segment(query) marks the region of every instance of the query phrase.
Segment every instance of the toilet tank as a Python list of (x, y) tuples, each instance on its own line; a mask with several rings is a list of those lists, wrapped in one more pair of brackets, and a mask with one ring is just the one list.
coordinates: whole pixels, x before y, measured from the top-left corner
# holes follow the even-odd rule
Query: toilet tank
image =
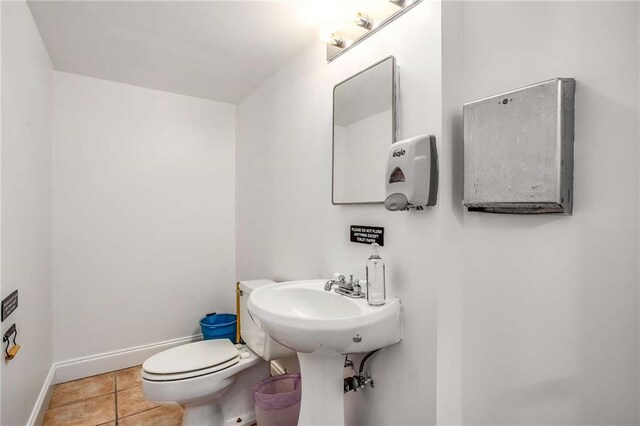
[(249, 348), (265, 360), (269, 361), (290, 356), (295, 355), (295, 351), (283, 346), (264, 333), (255, 323), (251, 317), (247, 309), (247, 301), (252, 291), (259, 287), (275, 283), (274, 281), (268, 280), (253, 280), (251, 281), (240, 281), (239, 285), (240, 293), (240, 329), (242, 338)]

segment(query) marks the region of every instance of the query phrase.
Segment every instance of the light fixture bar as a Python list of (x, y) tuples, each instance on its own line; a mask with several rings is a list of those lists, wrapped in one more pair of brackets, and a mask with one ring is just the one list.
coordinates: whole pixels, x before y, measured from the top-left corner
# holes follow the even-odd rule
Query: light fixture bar
[(390, 0), (388, 1), (395, 5), (402, 8), (403, 7), (405, 6), (405, 0)]

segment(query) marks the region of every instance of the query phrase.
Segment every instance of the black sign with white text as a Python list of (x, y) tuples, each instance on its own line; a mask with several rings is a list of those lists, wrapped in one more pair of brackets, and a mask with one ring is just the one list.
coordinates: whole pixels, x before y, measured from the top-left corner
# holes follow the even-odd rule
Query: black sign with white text
[(18, 306), (18, 290), (16, 290), (13, 292), (2, 301), (1, 306), (1, 321), (4, 321)]
[(376, 243), (381, 246), (384, 246), (384, 227), (377, 227), (357, 225), (352, 225), (350, 228), (350, 241), (355, 243), (368, 244)]

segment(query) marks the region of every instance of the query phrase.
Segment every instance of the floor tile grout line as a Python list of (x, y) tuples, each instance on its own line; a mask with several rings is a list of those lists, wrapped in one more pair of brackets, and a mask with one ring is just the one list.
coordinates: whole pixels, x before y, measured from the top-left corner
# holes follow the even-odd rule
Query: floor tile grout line
[(153, 410), (162, 408), (163, 407), (159, 405), (137, 412), (133, 413), (123, 417), (123, 419), (124, 419), (141, 414)]
[(59, 408), (64, 407), (78, 403), (83, 402), (89, 401), (89, 400), (109, 395), (113, 393), (113, 391), (109, 391), (111, 392), (99, 394), (82, 399), (76, 400), (63, 404), (53, 407), (49, 407), (48, 406), (47, 411), (54, 410)]
[[(47, 407), (47, 411), (76, 403), (81, 402), (87, 401), (94, 398), (107, 395), (114, 391), (104, 393), (98, 394), (76, 400), (70, 401), (66, 403), (53, 407), (51, 407), (51, 400)], [(115, 371), (103, 373), (100, 374), (82, 378), (74, 380), (56, 384), (55, 387), (65, 384), (69, 383), (76, 382), (89, 378), (97, 377), (103, 375), (112, 374), (113, 372), (115, 378)], [(54, 392), (55, 395), (55, 389)]]
[(139, 384), (137, 384), (135, 385), (120, 389), (118, 389), (118, 392), (123, 392), (127, 390), (133, 389), (138, 387), (142, 385)]
[[(45, 417), (50, 411), (65, 407), (79, 403), (84, 403), (91, 400), (104, 397), (109, 395), (114, 394), (114, 400), (115, 398), (115, 389), (114, 391), (104, 394), (99, 395), (70, 403), (62, 405), (52, 408), (48, 408), (45, 412)], [(102, 423), (101, 423), (97, 426), (105, 425), (115, 421), (115, 419)], [(116, 414), (115, 414), (117, 417), (117, 407), (116, 410)]]

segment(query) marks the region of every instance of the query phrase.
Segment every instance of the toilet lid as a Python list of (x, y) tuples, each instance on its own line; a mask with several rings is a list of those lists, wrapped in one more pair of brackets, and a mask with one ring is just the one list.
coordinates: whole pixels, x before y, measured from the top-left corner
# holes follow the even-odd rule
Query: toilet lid
[(216, 339), (187, 344), (170, 349), (154, 355), (145, 361), (143, 365), (143, 370), (149, 373), (156, 374), (177, 374), (210, 368), (236, 359), (239, 355), (238, 351), (232, 342), (227, 339)]

